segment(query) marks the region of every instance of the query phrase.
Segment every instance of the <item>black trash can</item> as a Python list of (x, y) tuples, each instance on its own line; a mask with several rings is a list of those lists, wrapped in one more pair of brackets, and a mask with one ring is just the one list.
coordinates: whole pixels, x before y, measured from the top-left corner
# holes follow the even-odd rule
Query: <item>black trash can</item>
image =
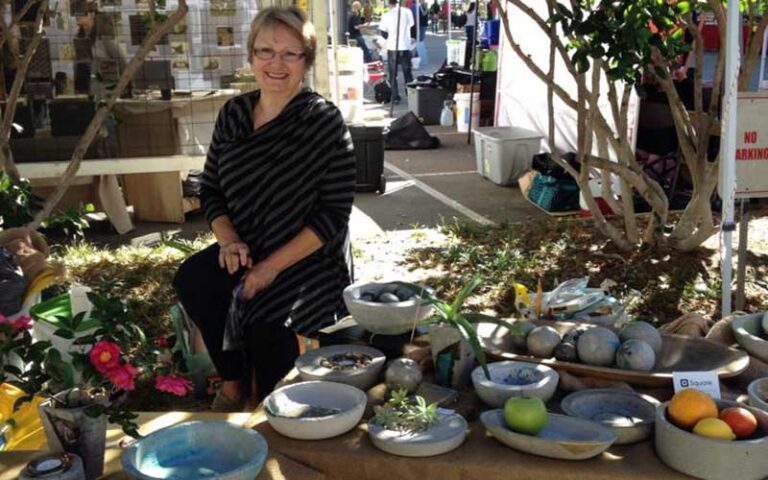
[(439, 125), (441, 112), (449, 92), (442, 88), (432, 85), (426, 85), (410, 84), (407, 86), (408, 100), (408, 107), (419, 119), (423, 125)]
[(384, 144), (383, 127), (375, 127), (360, 125), (348, 125), (355, 149), (357, 174), (356, 191), (384, 193), (386, 188), (386, 180), (383, 174), (384, 154)]

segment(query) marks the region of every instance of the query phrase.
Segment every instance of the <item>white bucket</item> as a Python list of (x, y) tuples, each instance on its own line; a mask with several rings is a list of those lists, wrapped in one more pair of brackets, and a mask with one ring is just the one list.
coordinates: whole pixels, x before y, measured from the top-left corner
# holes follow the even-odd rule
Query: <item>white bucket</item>
[(448, 66), (452, 63), (462, 66), (464, 65), (465, 56), (466, 42), (462, 40), (446, 40), (447, 55), (446, 57)]
[(479, 92), (474, 92), (474, 94), (466, 93), (458, 93), (453, 96), (456, 104), (456, 123), (458, 132), (468, 132), (470, 127), (470, 95), (472, 95), (472, 105), (471, 110), (472, 119), (471, 123), (473, 127), (479, 126), (480, 120), (480, 103)]

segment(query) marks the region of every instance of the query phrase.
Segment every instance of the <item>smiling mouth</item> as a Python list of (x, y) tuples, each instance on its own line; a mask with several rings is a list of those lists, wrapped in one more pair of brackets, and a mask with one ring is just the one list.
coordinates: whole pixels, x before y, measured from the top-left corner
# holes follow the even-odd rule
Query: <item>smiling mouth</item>
[(267, 71), (266, 76), (269, 78), (279, 80), (283, 80), (287, 78), (289, 74), (283, 73), (284, 74), (272, 73), (268, 73)]

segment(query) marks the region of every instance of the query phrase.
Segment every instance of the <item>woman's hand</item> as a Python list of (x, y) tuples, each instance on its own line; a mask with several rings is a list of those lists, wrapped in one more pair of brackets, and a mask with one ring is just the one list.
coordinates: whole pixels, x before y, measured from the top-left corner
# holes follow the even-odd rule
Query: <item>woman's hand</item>
[(280, 272), (267, 261), (261, 261), (251, 267), (244, 277), (242, 295), (245, 300), (251, 300), (256, 294), (265, 289), (271, 284)]
[(252, 264), (249, 247), (243, 241), (234, 241), (220, 247), (219, 258), (219, 264), (221, 268), (226, 268), (229, 274), (235, 274), (241, 267), (250, 268)]

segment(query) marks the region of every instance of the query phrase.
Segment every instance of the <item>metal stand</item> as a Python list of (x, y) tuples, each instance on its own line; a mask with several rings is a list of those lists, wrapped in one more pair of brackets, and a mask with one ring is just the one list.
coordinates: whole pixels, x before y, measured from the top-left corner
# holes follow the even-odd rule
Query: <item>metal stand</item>
[(748, 240), (749, 218), (749, 212), (745, 207), (746, 199), (740, 199), (740, 218), (739, 231), (738, 254), (737, 259), (738, 263), (737, 268), (737, 285), (735, 303), (735, 311), (743, 311), (745, 302), (745, 291), (746, 271), (747, 259), (746, 259)]
[(471, 74), (470, 79), (470, 88), (469, 115), (468, 121), (467, 144), (471, 144), (472, 130), (473, 107), (475, 74), (475, 61), (477, 46), (478, 31), (477, 26), (477, 14), (479, 10), (479, 6), (476, 2), (475, 13), (473, 31), (473, 35), (471, 47), (470, 64), (470, 70)]

